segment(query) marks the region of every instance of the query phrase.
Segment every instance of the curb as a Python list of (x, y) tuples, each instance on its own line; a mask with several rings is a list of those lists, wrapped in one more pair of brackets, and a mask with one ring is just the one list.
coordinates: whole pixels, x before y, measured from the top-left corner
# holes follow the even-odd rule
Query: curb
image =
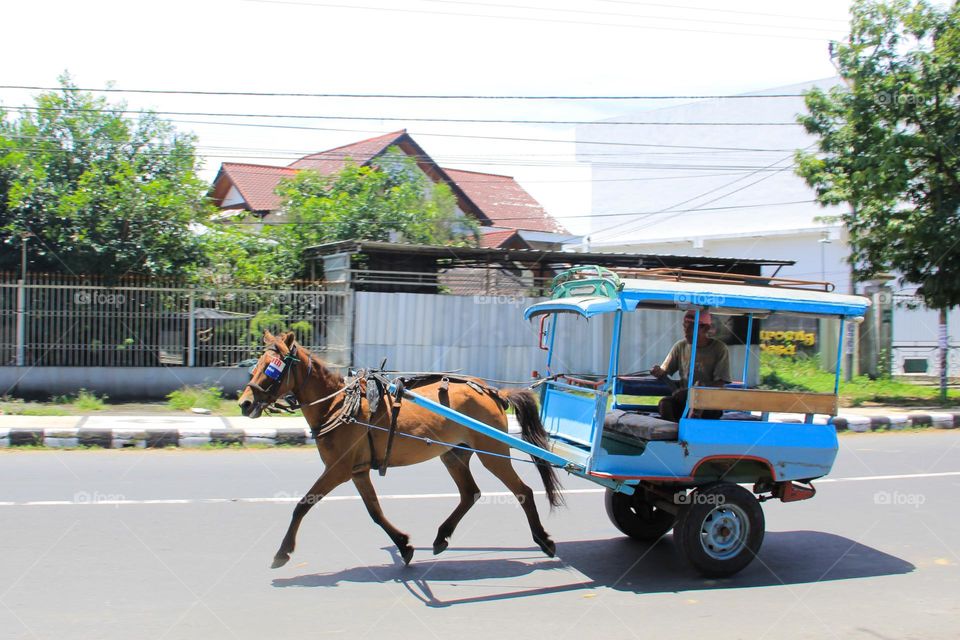
[(917, 428), (932, 428), (949, 429), (960, 428), (960, 412), (913, 412), (908, 414), (894, 414), (871, 416), (867, 416), (856, 414), (839, 414), (830, 421), (839, 431), (864, 432), (882, 430), (901, 430), (908, 427)]
[[(222, 421), (221, 426), (208, 428), (195, 426), (162, 428), (116, 427), (112, 428), (98, 427), (0, 427), (0, 448), (24, 446), (42, 446), (52, 448), (73, 448), (91, 446), (113, 449), (136, 448), (163, 448), (172, 447), (195, 448), (207, 445), (240, 446), (302, 446), (311, 443), (312, 437), (308, 427), (240, 428)], [(821, 416), (814, 420), (816, 424), (833, 424), (839, 432), (848, 431), (860, 433), (881, 430), (900, 430), (908, 427), (949, 429), (960, 428), (960, 412), (915, 412), (872, 416), (843, 413), (829, 419)], [(515, 418), (510, 416), (510, 431), (515, 434), (518, 430)]]
[(309, 428), (294, 427), (270, 429), (245, 429), (222, 427), (208, 429), (191, 427), (182, 429), (170, 428), (125, 429), (121, 428), (108, 429), (100, 428), (51, 428), (28, 427), (24, 428), (0, 428), (0, 448), (23, 446), (41, 446), (53, 448), (72, 448), (90, 446), (115, 449), (134, 448), (198, 447), (209, 444), (243, 446), (249, 445), (272, 446), (296, 446), (308, 444), (312, 439)]

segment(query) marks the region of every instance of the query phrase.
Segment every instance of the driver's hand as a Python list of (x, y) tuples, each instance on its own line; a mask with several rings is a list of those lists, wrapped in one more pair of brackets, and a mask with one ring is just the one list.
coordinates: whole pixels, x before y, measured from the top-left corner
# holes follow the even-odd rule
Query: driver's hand
[(651, 367), (650, 372), (653, 376), (658, 378), (662, 377), (666, 375), (666, 371), (659, 365), (656, 364)]

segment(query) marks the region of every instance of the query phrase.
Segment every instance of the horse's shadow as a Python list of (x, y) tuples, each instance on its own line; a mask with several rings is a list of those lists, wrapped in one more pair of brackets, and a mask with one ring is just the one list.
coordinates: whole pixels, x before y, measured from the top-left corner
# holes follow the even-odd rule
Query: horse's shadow
[[(788, 585), (910, 573), (915, 567), (909, 562), (838, 535), (811, 531), (767, 532), (761, 551), (751, 565), (730, 579), (707, 580), (694, 573), (677, 555), (669, 535), (653, 546), (622, 538), (561, 542), (557, 544), (557, 558), (544, 558), (535, 547), (513, 548), (452, 547), (445, 552), (455, 556), (449, 559), (431, 559), (404, 566), (393, 548), (389, 549), (393, 563), (355, 567), (327, 574), (311, 574), (273, 580), (274, 587), (337, 587), (341, 582), (372, 583), (397, 582), (427, 606), (439, 607), (605, 587), (637, 594)], [(533, 575), (550, 586), (516, 589), (508, 587), (498, 592), (464, 598), (442, 599), (435, 594), (435, 586), (449, 585), (486, 587), (485, 592), (504, 585), (484, 585), (483, 580), (518, 578)], [(524, 554), (510, 559), (488, 557), (488, 552)], [(458, 553), (485, 554), (483, 559), (455, 559)], [(419, 554), (429, 553), (429, 549), (418, 549)]]

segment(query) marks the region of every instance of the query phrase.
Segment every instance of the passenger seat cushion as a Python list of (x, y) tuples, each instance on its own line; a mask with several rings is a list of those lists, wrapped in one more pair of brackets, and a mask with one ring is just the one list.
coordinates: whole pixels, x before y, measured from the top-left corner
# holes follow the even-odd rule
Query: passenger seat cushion
[(604, 422), (604, 429), (622, 435), (645, 441), (660, 440), (677, 440), (679, 424), (661, 419), (649, 415), (615, 409), (606, 414)]

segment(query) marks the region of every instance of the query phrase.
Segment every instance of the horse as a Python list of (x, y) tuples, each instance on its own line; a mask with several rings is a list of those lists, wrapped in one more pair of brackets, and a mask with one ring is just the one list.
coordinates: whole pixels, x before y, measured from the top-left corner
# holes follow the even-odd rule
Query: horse
[[(385, 519), (369, 474), (381, 464), (391, 467), (412, 465), (439, 457), (458, 488), (460, 502), (439, 528), (432, 547), (435, 556), (446, 549), (458, 523), (482, 495), (468, 466), (475, 450), (482, 464), (512, 492), (525, 513), (534, 542), (549, 558), (555, 556), (555, 544), (542, 526), (531, 489), (513, 469), (507, 445), (421, 407), (386, 393), (373, 409), (364, 388), (353, 395), (356, 405), (352, 408), (343, 405), (349, 400), (345, 389), (352, 384), (373, 385), (375, 380), (347, 381), (297, 342), (293, 331), (277, 336), (264, 332), (265, 349), (252, 370), (251, 378), (238, 399), (242, 415), (255, 419), (289, 393), (295, 397), (314, 437), (325, 470), (294, 508), (289, 527), (273, 559), (272, 569), (286, 565), (295, 548), (297, 531), (304, 516), (322, 498), (347, 480), (352, 480), (372, 520), (383, 529), (396, 546), (405, 565), (410, 563), (414, 552), (408, 536)], [(507, 428), (506, 406), (514, 407), (524, 441), (546, 448), (548, 436), (540, 421), (535, 395), (528, 389), (495, 390), (476, 378), (457, 378), (457, 383), (438, 375), (408, 383), (415, 392), (505, 432)], [(534, 457), (551, 509), (563, 503), (560, 485), (552, 466)], [(395, 420), (396, 440), (390, 438), (391, 417)]]

